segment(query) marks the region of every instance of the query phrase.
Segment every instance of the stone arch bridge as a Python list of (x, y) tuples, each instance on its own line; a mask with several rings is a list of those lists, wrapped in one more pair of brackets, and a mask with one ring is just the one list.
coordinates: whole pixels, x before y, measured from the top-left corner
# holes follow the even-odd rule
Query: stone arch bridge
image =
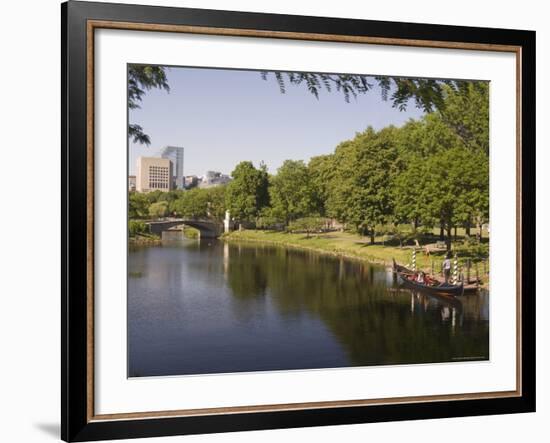
[(200, 238), (218, 238), (223, 232), (223, 223), (210, 219), (195, 219), (191, 218), (187, 219), (184, 218), (180, 219), (169, 219), (145, 222), (149, 227), (150, 233), (161, 236), (163, 231), (167, 231), (179, 226), (185, 225), (197, 229), (200, 233)]

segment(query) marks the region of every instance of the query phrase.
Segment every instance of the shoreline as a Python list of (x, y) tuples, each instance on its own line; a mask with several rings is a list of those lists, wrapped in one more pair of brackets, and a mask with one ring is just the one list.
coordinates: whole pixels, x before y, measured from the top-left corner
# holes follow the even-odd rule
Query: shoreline
[[(294, 243), (293, 242), (268, 239), (263, 239), (249, 236), (245, 233), (252, 232), (261, 232), (263, 236), (267, 234), (262, 231), (235, 231), (229, 234), (225, 234), (220, 237), (219, 240), (235, 243), (242, 242), (262, 244), (266, 245), (283, 247), (318, 253), (335, 257), (340, 257), (378, 265), (391, 266), (391, 261), (386, 260), (370, 255), (362, 255), (350, 253), (350, 252), (343, 249), (330, 249)], [(314, 239), (313, 235), (310, 239)]]
[[(304, 234), (293, 234), (268, 231), (246, 230), (242, 231), (235, 231), (228, 234), (224, 234), (218, 239), (233, 243), (242, 242), (284, 247), (349, 259), (371, 264), (382, 265), (387, 268), (392, 266), (392, 257), (400, 264), (408, 264), (413, 250), (409, 247), (400, 248), (392, 246), (363, 244), (358, 246), (359, 237), (348, 234), (336, 234), (333, 238), (321, 235), (312, 235), (307, 239)], [(434, 270), (439, 269), (443, 259), (439, 257), (432, 257), (420, 256), (418, 263), (418, 269), (431, 275), (431, 264), (426, 266), (423, 262), (427, 260), (434, 262)], [(489, 274), (480, 276), (483, 283), (479, 286), (488, 290), (489, 284)], [(334, 244), (340, 242), (348, 242), (348, 247), (339, 247)], [(317, 240), (317, 245), (308, 245), (303, 243), (313, 241)], [(370, 253), (361, 251), (362, 247), (371, 248)], [(442, 275), (435, 270), (434, 275)], [(286, 239), (277, 238), (288, 235)], [(384, 254), (386, 257), (379, 256)]]
[(162, 245), (162, 239), (159, 237), (137, 235), (137, 236), (132, 237), (128, 236), (128, 245), (147, 245), (151, 246), (156, 245)]

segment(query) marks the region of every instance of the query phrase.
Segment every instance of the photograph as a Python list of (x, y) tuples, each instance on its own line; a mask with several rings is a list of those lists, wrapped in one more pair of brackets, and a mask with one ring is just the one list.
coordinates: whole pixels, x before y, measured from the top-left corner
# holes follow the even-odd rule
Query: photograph
[(127, 344), (127, 378), (429, 364), (448, 364), (490, 361), (490, 260), (489, 125), (491, 82), (485, 79), (397, 77), (384, 73), (300, 72), (128, 63), (127, 68), (127, 171), (119, 170), (127, 179)]

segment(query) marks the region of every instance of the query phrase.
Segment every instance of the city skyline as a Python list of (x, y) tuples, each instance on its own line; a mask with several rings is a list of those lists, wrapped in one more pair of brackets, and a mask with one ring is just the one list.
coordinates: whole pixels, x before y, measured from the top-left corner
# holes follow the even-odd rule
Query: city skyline
[(341, 93), (321, 91), (317, 100), (304, 86), (287, 86), (285, 95), (281, 93), (273, 76), (263, 81), (259, 71), (173, 67), (166, 69), (170, 93), (152, 88), (143, 98), (141, 109), (129, 110), (130, 122), (141, 125), (152, 141), (150, 147), (129, 142), (129, 175), (135, 175), (137, 158), (141, 156), (156, 156), (164, 146), (182, 146), (185, 151), (184, 175), (203, 175), (209, 170), (230, 174), (239, 161), (250, 160), (257, 166), (263, 161), (267, 166), (270, 173), (275, 173), (285, 159), (292, 158), (307, 161), (314, 156), (331, 153), (338, 144), (371, 126), (378, 130), (390, 124), (400, 126), (410, 119), (420, 117), (425, 114), (410, 103), (406, 111), (399, 111), (382, 99), (379, 87), (375, 86), (369, 92), (346, 103)]

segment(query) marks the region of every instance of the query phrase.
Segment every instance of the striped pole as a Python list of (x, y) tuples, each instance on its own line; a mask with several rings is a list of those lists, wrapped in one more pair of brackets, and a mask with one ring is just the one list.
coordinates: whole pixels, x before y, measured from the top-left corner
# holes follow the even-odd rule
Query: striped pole
[(455, 253), (453, 265), (453, 274), (452, 278), (453, 284), (457, 284), (458, 282), (458, 261), (457, 254)]
[(413, 249), (412, 256), (412, 267), (413, 271), (416, 271), (416, 249)]

